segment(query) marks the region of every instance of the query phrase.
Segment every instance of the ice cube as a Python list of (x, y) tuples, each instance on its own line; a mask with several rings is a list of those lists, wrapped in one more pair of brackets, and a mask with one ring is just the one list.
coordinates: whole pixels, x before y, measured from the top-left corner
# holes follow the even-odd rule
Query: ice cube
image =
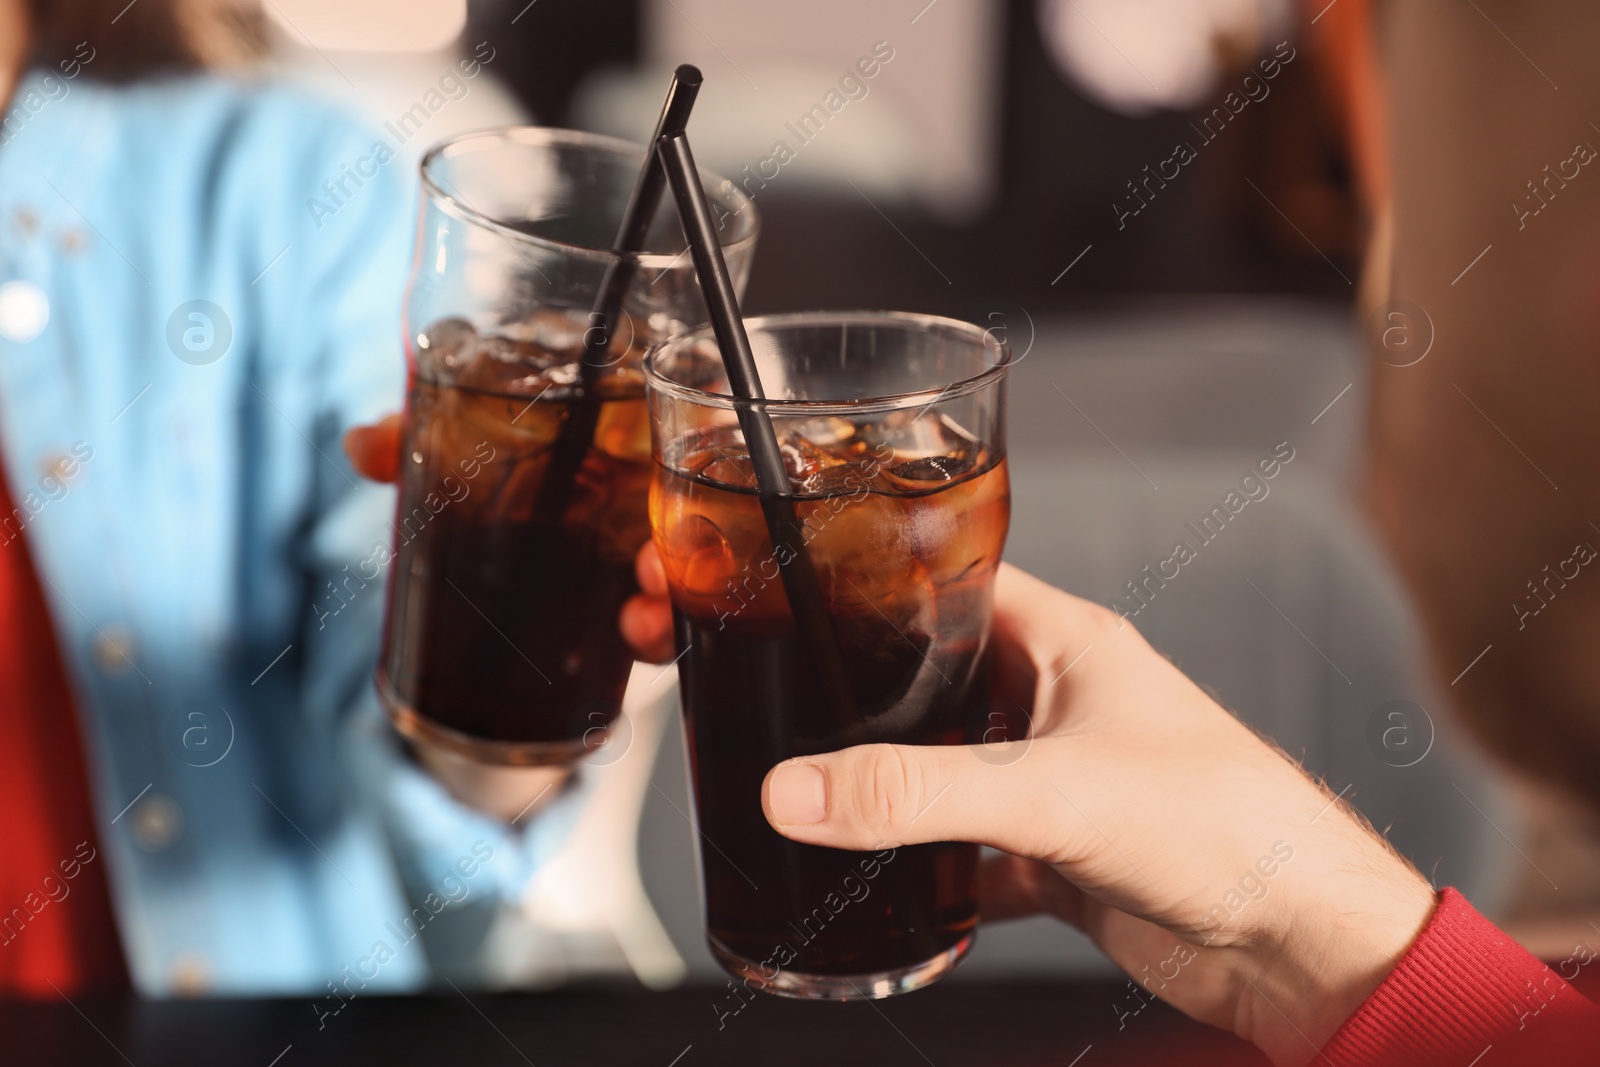
[(557, 400), (570, 398), (579, 373), (576, 362), (564, 354), (551, 352), (535, 343), (499, 336), (491, 336), (480, 339), (477, 357), (457, 371), (455, 381), (462, 386), (526, 399)]
[(757, 481), (749, 454), (737, 432), (732, 427), (716, 427), (681, 443), (685, 451), (675, 458), (673, 465), (681, 468), (686, 473), (712, 483), (724, 485), (741, 490), (757, 489)]
[(890, 413), (861, 431), (863, 436), (880, 455), (885, 447), (893, 449), (895, 460), (900, 462), (937, 456), (959, 456), (973, 451), (978, 443), (978, 439), (945, 414), (935, 414), (930, 411), (903, 410)]
[(885, 603), (895, 598), (897, 590), (916, 580), (914, 572), (920, 565), (912, 552), (906, 529), (903, 500), (869, 490), (862, 484), (855, 492), (799, 501), (795, 512), (802, 525), (801, 532), (830, 600), (837, 604), (864, 605)]
[[(419, 387), (418, 442), (435, 470), (475, 470), (474, 463), (484, 468), (473, 480), (474, 508), (483, 507), (488, 514), (508, 519), (526, 519), (533, 515), (532, 503), (541, 487), (551, 448), (566, 414), (566, 405), (456, 387)], [(426, 410), (420, 402), (425, 391), (434, 395)]]
[(522, 320), (503, 324), (497, 331), (506, 338), (535, 345), (549, 352), (564, 353), (564, 358), (576, 358), (576, 352), (582, 347), (584, 333), (587, 327), (587, 311), (567, 308), (541, 308)]
[(887, 664), (904, 663), (911, 649), (925, 656), (939, 634), (936, 590), (926, 571), (914, 557), (896, 566), (893, 584), (859, 571), (833, 570), (835, 584), (829, 595), (837, 636), (856, 657), (876, 657)]
[(827, 447), (820, 446), (805, 438), (790, 434), (780, 443), (780, 452), (791, 483), (792, 491), (800, 495), (821, 495), (830, 480), (827, 474), (849, 464), (848, 458)]
[(513, 455), (497, 450), (495, 462), (485, 465), (484, 471), (476, 481), (483, 491), (470, 506), (475, 508), (485, 521), (512, 522), (528, 522), (534, 519), (551, 456), (549, 450)]
[(597, 557), (605, 561), (620, 564), (629, 564), (651, 533), (645, 505), (652, 471), (647, 456), (644, 461), (622, 459), (597, 451), (590, 451), (585, 457), (577, 474), (573, 495), (562, 517), (565, 532), (575, 543), (591, 545)]
[(740, 569), (731, 546), (714, 521), (704, 514), (687, 511), (667, 526), (661, 547), (665, 564), (681, 588), (696, 596), (715, 596), (726, 592), (729, 583)]
[(467, 419), (492, 438), (502, 440), (513, 450), (520, 453), (529, 449), (543, 449), (553, 443), (568, 415), (568, 405), (553, 397), (554, 390), (528, 397), (462, 390), (460, 402)]
[[(592, 332), (603, 328), (590, 309), (548, 308), (540, 310), (521, 322), (510, 324), (502, 330), (506, 336), (540, 346), (549, 352), (558, 354), (562, 362), (576, 363), (584, 357), (584, 345), (598, 335)], [(642, 389), (642, 357), (658, 335), (647, 323), (624, 308), (607, 335), (607, 351), (595, 361), (604, 372), (632, 372)]]
[(450, 382), (459, 369), (472, 361), (477, 349), (478, 335), (472, 324), (462, 318), (447, 318), (432, 324), (416, 337), (416, 354), (419, 372), (428, 381)]
[(651, 456), (651, 435), (649, 410), (643, 397), (636, 399), (607, 400), (600, 405), (599, 417), (594, 436), (595, 447), (606, 454), (619, 459), (647, 464)]
[(542, 475), (544, 449), (529, 446), (523, 435), (505, 425), (515, 414), (508, 399), (425, 382), (417, 382), (410, 419), (413, 430), (407, 446), (407, 484), (460, 502), (459, 506), (493, 518), (505, 513), (527, 494), (536, 492)]
[(543, 346), (533, 341), (498, 335), (486, 335), (480, 340), (479, 349), (481, 357), (506, 365), (514, 365), (518, 368), (539, 369), (564, 361), (561, 357), (555, 357)]
[(702, 473), (707, 480), (736, 489), (757, 489), (759, 484), (752, 462), (748, 454), (741, 453), (724, 453), (711, 460), (703, 469)]
[(848, 419), (826, 416), (801, 421), (785, 420), (779, 428), (779, 435), (786, 443), (797, 440), (844, 455), (850, 453), (858, 435), (857, 426)]
[(910, 493), (924, 493), (938, 490), (970, 474), (974, 468), (975, 458), (970, 454), (963, 453), (952, 455), (937, 455), (915, 458), (893, 463), (883, 469), (884, 476), (894, 487)]
[(907, 534), (913, 551), (927, 568), (931, 580), (942, 591), (955, 582), (985, 577), (998, 565), (1009, 517), (1009, 485), (1004, 462), (969, 476), (935, 493), (906, 500)]
[(643, 397), (645, 393), (645, 381), (643, 373), (637, 366), (624, 364), (602, 369), (596, 378), (595, 390), (597, 395), (605, 399), (615, 399)]
[(868, 464), (856, 461), (834, 463), (816, 468), (796, 485), (797, 494), (809, 497), (858, 497), (870, 491), (878, 484), (876, 475)]
[[(750, 611), (746, 618), (777, 619), (785, 608), (777, 561), (759, 501), (752, 492), (732, 492), (709, 485), (703, 473), (657, 477), (650, 490), (651, 518), (677, 606), (704, 617)], [(692, 453), (689, 458), (700, 462), (710, 450)], [(718, 456), (710, 465), (729, 462)]]

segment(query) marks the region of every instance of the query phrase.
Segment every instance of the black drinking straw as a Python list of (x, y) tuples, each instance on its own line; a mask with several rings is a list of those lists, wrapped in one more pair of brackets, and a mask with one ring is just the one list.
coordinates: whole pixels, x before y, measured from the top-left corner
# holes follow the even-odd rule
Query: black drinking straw
[(605, 366), (613, 326), (638, 263), (633, 254), (642, 251), (666, 181), (654, 146), (662, 136), (684, 130), (703, 79), (699, 68), (684, 63), (676, 68), (640, 171), (613, 244), (614, 257), (608, 262), (587, 325), (580, 365), (581, 390), (553, 446), (552, 462), (539, 505), (540, 513), (549, 520), (558, 520), (570, 500), (578, 471), (592, 441), (600, 414), (599, 377)]
[(735, 409), (757, 478), (758, 496), (774, 551), (788, 556), (778, 559), (783, 583), (801, 638), (820, 674), (824, 693), (841, 723), (854, 724), (853, 701), (816, 572), (788, 491), (790, 482), (773, 427), (762, 401), (766, 399), (704, 192), (685, 133), (678, 131), (665, 134), (657, 141), (659, 155), (676, 202), (730, 387), (741, 401)]

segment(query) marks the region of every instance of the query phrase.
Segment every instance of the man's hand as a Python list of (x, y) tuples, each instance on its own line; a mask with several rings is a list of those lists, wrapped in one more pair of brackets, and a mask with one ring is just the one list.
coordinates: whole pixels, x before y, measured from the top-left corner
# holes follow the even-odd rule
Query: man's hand
[(1251, 1039), (1281, 1065), (1305, 1063), (1384, 978), (1428, 920), (1435, 900), (1429, 885), (1355, 815), (1200, 690), (1117, 615), (1004, 565), (997, 578), (993, 652), (996, 679), (1033, 712), (1031, 737), (1005, 746), (865, 746), (787, 761), (769, 772), (762, 793), (768, 821), (781, 833), (803, 843), (854, 850), (949, 840), (978, 842), (1010, 853), (984, 870), (982, 911), (986, 921), (1045, 911), (1081, 928), (1147, 991), (1199, 1019)]

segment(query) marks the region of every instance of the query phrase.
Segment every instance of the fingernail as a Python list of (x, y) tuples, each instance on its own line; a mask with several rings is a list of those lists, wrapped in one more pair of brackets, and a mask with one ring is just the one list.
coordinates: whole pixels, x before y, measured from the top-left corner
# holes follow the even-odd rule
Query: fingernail
[(774, 820), (782, 825), (797, 826), (813, 825), (824, 821), (827, 812), (826, 776), (819, 767), (807, 763), (788, 763), (779, 766), (772, 774), (769, 786), (769, 804)]

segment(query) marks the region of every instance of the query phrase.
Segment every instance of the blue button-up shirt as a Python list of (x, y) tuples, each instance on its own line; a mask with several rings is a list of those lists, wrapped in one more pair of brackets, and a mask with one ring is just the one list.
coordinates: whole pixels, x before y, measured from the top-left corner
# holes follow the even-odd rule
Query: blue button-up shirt
[(427, 957), (411, 936), (448, 902), (513, 896), (560, 843), (582, 794), (564, 796), (525, 827), (510, 828), (462, 808), (404, 758), (377, 709), (371, 678), (387, 578), (373, 570), (391, 536), (392, 490), (362, 482), (342, 457), (341, 433), (400, 406), (404, 373), (398, 318), (415, 217), (413, 176), (374, 151), (382, 136), (297, 92), (196, 76), (118, 88), (35, 73), (16, 90), (0, 128), (0, 455), (18, 511), (0, 521), (0, 552), (22, 536), (32, 551), (75, 693), (101, 846), (121, 935), (137, 988), (151, 996), (202, 987), (233, 995), (350, 989), (412, 989), (428, 981)]

